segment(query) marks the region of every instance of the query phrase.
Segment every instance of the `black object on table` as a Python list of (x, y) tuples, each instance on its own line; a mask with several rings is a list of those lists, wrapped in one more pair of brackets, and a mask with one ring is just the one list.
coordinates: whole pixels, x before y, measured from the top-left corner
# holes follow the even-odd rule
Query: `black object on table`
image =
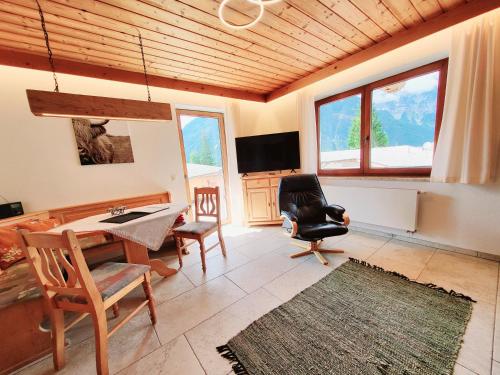
[(114, 216), (110, 218), (99, 221), (100, 222), (105, 223), (109, 223), (120, 224), (145, 216), (152, 214), (148, 212), (143, 212), (133, 211), (135, 212), (130, 212), (125, 214)]

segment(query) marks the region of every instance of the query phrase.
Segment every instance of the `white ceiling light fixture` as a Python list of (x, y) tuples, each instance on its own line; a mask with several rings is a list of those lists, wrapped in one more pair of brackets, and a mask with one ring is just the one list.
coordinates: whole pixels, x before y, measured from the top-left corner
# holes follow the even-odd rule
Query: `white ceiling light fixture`
[(228, 4), (231, 0), (223, 0), (220, 5), (218, 11), (218, 16), (221, 22), (227, 27), (232, 29), (239, 30), (247, 29), (253, 26), (258, 23), (261, 19), (264, 13), (264, 9), (265, 5), (268, 5), (280, 2), (281, 0), (245, 0), (251, 3), (259, 6), (259, 13), (256, 18), (252, 21), (246, 24), (242, 24), (240, 25), (231, 23), (225, 20), (223, 14), (223, 10)]

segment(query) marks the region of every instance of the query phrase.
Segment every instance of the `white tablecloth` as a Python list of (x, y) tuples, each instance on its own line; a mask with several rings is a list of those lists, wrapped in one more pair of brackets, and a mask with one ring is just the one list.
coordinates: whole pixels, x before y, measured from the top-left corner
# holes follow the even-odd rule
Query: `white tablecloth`
[(166, 204), (158, 204), (130, 209), (125, 211), (125, 213), (139, 211), (143, 208), (157, 207), (166, 209), (120, 224), (108, 223), (103, 223), (99, 221), (112, 217), (110, 214), (104, 214), (92, 216), (56, 227), (49, 231), (53, 233), (61, 233), (68, 228), (75, 232), (98, 231), (104, 231), (125, 239), (141, 244), (152, 250), (158, 250), (163, 243), (167, 235), (169, 235), (177, 217), (188, 209), (188, 204), (168, 203)]

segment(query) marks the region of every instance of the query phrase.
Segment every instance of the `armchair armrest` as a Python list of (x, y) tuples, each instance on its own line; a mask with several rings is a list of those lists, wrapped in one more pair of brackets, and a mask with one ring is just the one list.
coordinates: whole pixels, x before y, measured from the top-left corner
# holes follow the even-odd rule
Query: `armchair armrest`
[(336, 205), (330, 205), (325, 207), (325, 212), (332, 220), (343, 223), (345, 226), (349, 225), (350, 221), (349, 215), (345, 212), (346, 210), (342, 206)]
[(290, 234), (291, 237), (295, 237), (298, 231), (297, 217), (293, 214), (289, 212), (285, 211), (281, 211), (281, 215), (280, 218), (284, 220), (283, 223), (283, 227), (287, 229), (287, 230)]

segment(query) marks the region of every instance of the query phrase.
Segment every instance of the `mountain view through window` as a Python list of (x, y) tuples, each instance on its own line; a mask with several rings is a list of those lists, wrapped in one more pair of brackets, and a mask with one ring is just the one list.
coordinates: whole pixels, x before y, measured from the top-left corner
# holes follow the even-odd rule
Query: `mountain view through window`
[[(439, 70), (374, 89), (370, 92), (371, 96), (370, 139), (370, 168), (391, 168), (430, 167), (432, 163), (434, 142), (439, 76)], [(360, 148), (362, 120), (360, 117), (362, 104), (361, 93), (320, 105), (319, 110), (319, 119), (320, 155), (321, 169), (339, 169), (360, 168), (361, 152)]]
[(218, 186), (220, 190), (221, 202), (221, 212), (222, 220), (228, 219), (228, 213), (226, 197), (226, 177), (224, 167), (223, 157), (225, 150), (221, 141), (221, 137), (224, 133), (222, 115), (215, 113), (213, 114), (201, 112), (198, 116), (196, 111), (184, 111), (180, 110), (179, 121), (181, 128), (185, 162), (185, 169), (191, 197), (191, 201), (194, 201), (194, 187), (213, 187)]

